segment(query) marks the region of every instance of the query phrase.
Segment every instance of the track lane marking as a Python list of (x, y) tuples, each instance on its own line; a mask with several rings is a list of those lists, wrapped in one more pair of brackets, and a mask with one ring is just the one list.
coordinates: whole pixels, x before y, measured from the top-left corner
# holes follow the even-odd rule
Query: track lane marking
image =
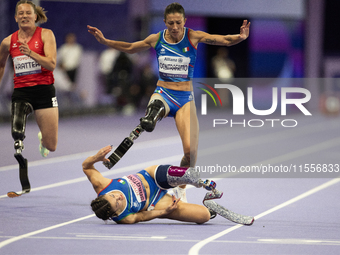
[[(314, 188), (295, 197), (270, 209), (262, 213), (255, 216), (255, 223), (253, 224), (256, 224), (256, 220), (257, 220), (267, 215), (285, 207), (296, 202), (313, 194), (317, 192), (327, 188), (339, 182), (340, 182), (340, 178), (335, 178), (331, 180)], [(214, 235), (199, 242), (192, 247), (189, 251), (188, 255), (198, 255), (201, 248), (207, 244), (227, 234), (244, 226), (245, 225), (238, 224), (221, 232)], [(249, 227), (251, 226), (246, 226)]]
[[(90, 155), (96, 154), (97, 153), (99, 149), (98, 150), (94, 150), (80, 153), (78, 153), (50, 158), (29, 162), (29, 167), (51, 164), (82, 159), (84, 159)], [(180, 144), (180, 141), (178, 136), (172, 136), (172, 137), (157, 139), (150, 141), (145, 141), (135, 144), (131, 150), (139, 150), (143, 149), (144, 150), (151, 147), (159, 146), (160, 143), (163, 146), (171, 145), (176, 143)], [(18, 168), (18, 164), (15, 164), (11, 165), (0, 167), (0, 172), (11, 170), (17, 170)]]
[[(156, 165), (161, 161), (165, 162), (165, 161), (170, 163), (173, 162), (177, 162), (179, 158), (180, 158), (184, 155), (180, 154), (150, 161), (136, 164), (116, 169), (114, 171), (110, 170), (103, 172), (102, 173), (103, 176), (108, 176), (135, 170), (137, 169), (144, 168), (147, 164), (147, 166)], [(62, 186), (81, 182), (86, 181), (88, 180), (86, 176), (82, 177), (81, 177), (65, 181), (63, 181), (47, 185), (41, 186), (36, 188), (32, 188), (30, 192), (33, 192)], [(3, 198), (7, 197), (7, 194), (0, 196), (0, 199)], [(19, 192), (21, 191), (16, 191)]]

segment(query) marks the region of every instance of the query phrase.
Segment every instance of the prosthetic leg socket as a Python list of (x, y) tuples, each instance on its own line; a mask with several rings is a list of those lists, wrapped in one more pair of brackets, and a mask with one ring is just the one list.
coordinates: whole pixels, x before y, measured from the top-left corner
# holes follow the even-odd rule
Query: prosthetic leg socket
[(24, 148), (23, 140), (25, 139), (25, 130), (27, 118), (33, 110), (33, 107), (28, 102), (22, 101), (12, 102), (12, 136), (15, 141), (14, 144), (14, 149), (17, 151), (14, 155), (19, 165), (19, 176), (22, 188), (22, 193), (17, 193), (13, 191), (7, 193), (8, 197), (15, 197), (23, 195), (21, 194), (29, 193), (31, 188), (28, 177), (28, 164), (27, 159), (23, 157), (22, 152)]
[(146, 115), (140, 119), (140, 124), (143, 129), (148, 132), (152, 132), (154, 129), (157, 121), (159, 121), (164, 117), (165, 113), (165, 107), (162, 101), (158, 99), (153, 99), (147, 107), (146, 114)]
[(155, 180), (157, 185), (162, 189), (168, 189), (176, 187), (182, 185), (189, 184), (199, 188), (203, 186), (203, 182), (200, 178), (200, 173), (194, 168), (180, 167), (168, 165), (159, 165), (156, 170), (155, 173)]

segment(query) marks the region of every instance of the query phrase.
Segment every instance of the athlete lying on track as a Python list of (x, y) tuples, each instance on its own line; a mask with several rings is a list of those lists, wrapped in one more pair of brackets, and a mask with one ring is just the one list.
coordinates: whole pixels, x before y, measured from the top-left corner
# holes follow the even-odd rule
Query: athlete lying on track
[[(98, 196), (96, 199), (91, 202), (91, 206), (97, 217), (103, 220), (112, 220), (118, 223), (123, 223), (128, 224), (151, 220), (157, 218), (163, 218), (176, 220), (186, 222), (193, 222), (201, 224), (206, 222), (217, 213), (226, 218), (235, 222), (250, 225), (253, 223), (253, 218), (236, 214), (231, 212), (215, 203), (211, 199), (219, 198), (223, 195), (215, 189), (216, 184), (212, 181), (208, 181), (203, 182), (199, 177), (199, 173), (194, 168), (178, 167), (167, 165), (150, 166), (135, 174), (133, 174), (116, 179), (105, 178), (94, 166), (95, 162), (108, 161), (105, 156), (112, 150), (112, 146), (106, 146), (98, 151), (95, 155), (88, 157), (82, 164), (84, 172), (93, 186)], [(209, 209), (202, 205), (187, 203), (182, 202), (174, 196), (168, 195), (166, 190), (184, 184), (189, 184), (198, 188), (204, 187), (208, 190), (214, 190), (207, 193), (204, 201), (209, 201)], [(245, 221), (243, 217), (247, 217)]]

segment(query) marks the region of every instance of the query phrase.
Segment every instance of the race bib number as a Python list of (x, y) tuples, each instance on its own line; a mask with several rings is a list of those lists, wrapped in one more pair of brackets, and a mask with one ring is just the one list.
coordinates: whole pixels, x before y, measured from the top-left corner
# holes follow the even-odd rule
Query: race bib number
[(187, 78), (189, 69), (190, 58), (186, 57), (182, 57), (170, 56), (172, 57), (166, 56), (161, 56), (158, 58), (159, 62), (159, 72), (161, 77), (170, 78)]
[(128, 182), (129, 182), (136, 197), (138, 202), (140, 203), (144, 201), (146, 201), (146, 195), (143, 188), (143, 184), (141, 180), (135, 175), (128, 175), (127, 178)]
[(18, 76), (28, 75), (33, 74), (40, 73), (42, 72), (41, 67), (41, 65), (31, 58), (27, 56), (18, 56), (13, 58), (14, 67), (15, 75)]

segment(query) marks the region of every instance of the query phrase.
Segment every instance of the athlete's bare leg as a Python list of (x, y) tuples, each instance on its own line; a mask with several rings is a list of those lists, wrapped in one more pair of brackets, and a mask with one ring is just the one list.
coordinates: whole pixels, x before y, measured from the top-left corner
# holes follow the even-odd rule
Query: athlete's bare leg
[[(201, 205), (186, 203), (179, 201), (178, 206), (177, 204), (177, 209), (165, 217), (165, 218), (182, 221), (187, 222), (194, 222), (200, 224), (204, 223), (210, 220), (210, 213), (209, 211), (205, 206)], [(155, 207), (156, 210), (161, 209), (165, 209), (172, 203), (172, 199), (171, 195), (167, 194), (163, 197), (162, 197)]]
[[(181, 161), (180, 166), (187, 167), (195, 167), (197, 157), (199, 126), (196, 111), (195, 101), (190, 101), (184, 105), (181, 109), (177, 111), (175, 118), (176, 125), (181, 138), (183, 147), (184, 155)], [(181, 188), (185, 188), (184, 184)]]
[(36, 121), (42, 134), (42, 145), (47, 149), (51, 151), (55, 151), (57, 147), (58, 137), (58, 126), (59, 114), (57, 106), (52, 108), (41, 109), (35, 110), (35, 115)]

